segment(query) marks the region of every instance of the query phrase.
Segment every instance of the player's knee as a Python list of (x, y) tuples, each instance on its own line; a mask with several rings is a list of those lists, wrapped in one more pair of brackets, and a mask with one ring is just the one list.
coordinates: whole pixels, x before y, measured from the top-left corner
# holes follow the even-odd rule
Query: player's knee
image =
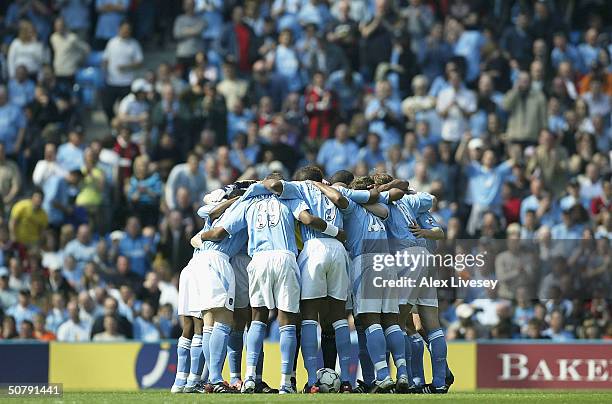
[[(318, 321), (319, 314), (318, 305), (316, 299), (311, 300), (303, 300), (300, 305), (300, 311), (302, 320), (313, 320)], [(280, 318), (280, 313), (279, 316)]]
[(218, 308), (213, 310), (213, 314), (214, 322), (217, 322), (229, 325), (231, 325), (233, 321), (233, 312), (230, 310), (226, 308)]
[(197, 318), (193, 318), (193, 329), (195, 334), (201, 335), (203, 331), (203, 329), (204, 323), (202, 319)]
[(398, 323), (398, 314), (396, 313), (385, 313), (381, 315), (381, 324), (384, 329), (385, 329), (393, 325), (399, 324)]
[(440, 328), (439, 313), (437, 307), (421, 306), (419, 308), (419, 316), (422, 327), (426, 332)]
[(252, 308), (252, 321), (257, 321), (262, 322), (267, 324), (268, 322), (268, 316), (269, 310), (265, 307), (258, 307), (256, 308)]
[(278, 310), (278, 322), (279, 326), (292, 325), (297, 325), (300, 317), (297, 313), (286, 312), (281, 310)]
[(182, 338), (183, 337), (189, 339), (193, 337), (194, 332), (194, 328), (193, 317), (187, 316), (183, 316)]

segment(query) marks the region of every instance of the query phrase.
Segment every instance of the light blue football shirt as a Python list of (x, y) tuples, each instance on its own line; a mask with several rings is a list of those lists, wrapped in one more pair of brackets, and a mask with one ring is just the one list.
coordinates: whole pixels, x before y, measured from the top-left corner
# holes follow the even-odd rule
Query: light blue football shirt
[[(417, 222), (420, 227), (424, 229), (430, 229), (442, 227), (440, 225), (431, 213), (428, 210), (427, 212), (421, 213), (417, 216)], [(437, 241), (430, 239), (418, 239), (420, 245), (424, 245), (428, 252), (433, 253), (437, 250)]]
[(430, 194), (421, 192), (414, 194), (405, 195), (397, 201), (389, 203), (388, 192), (382, 192), (379, 201), (389, 204), (389, 217), (387, 221), (387, 232), (389, 239), (393, 240), (393, 248), (400, 249), (408, 248), (419, 244), (417, 240), (410, 230), (411, 225), (417, 224), (417, 216), (421, 213), (427, 212), (432, 207), (432, 197)]
[[(204, 241), (202, 247), (194, 250), (194, 254), (195, 254), (201, 251), (214, 250), (225, 254), (230, 258), (241, 252), (247, 242), (248, 237), (246, 231), (241, 231), (227, 237), (222, 240), (216, 241)], [(213, 221), (211, 219), (209, 215), (214, 206), (207, 205), (200, 208), (197, 213), (205, 222), (201, 232), (207, 231), (215, 227), (218, 227), (220, 222), (228, 212), (229, 208), (220, 217)]]
[(248, 229), (248, 254), (252, 257), (256, 252), (269, 251), (290, 251), (297, 255), (298, 251), (295, 237), (294, 222), (302, 211), (308, 210), (308, 206), (300, 199), (281, 199), (274, 195), (262, 195), (246, 199), (242, 198), (228, 209), (223, 216), (215, 225), (223, 227), (231, 236), (238, 234), (241, 230)]
[(363, 254), (374, 253), (384, 253), (388, 252), (388, 246), (386, 229), (382, 219), (369, 212), (358, 203), (353, 200), (350, 196), (356, 196), (358, 200), (363, 200), (363, 196), (367, 194), (369, 200), (369, 191), (356, 191), (340, 187), (338, 190), (348, 199), (349, 205), (346, 209), (341, 209), (344, 219), (344, 229), (346, 233), (347, 240), (345, 244), (350, 257), (353, 258)]

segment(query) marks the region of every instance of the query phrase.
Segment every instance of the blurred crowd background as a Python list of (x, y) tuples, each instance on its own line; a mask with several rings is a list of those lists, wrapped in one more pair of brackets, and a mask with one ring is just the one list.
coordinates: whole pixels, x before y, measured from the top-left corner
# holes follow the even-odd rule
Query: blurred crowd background
[[(474, 239), (474, 250), (498, 249), (484, 272), (463, 270), (463, 277), (497, 278), (501, 283), (495, 292), (459, 296), (442, 290), (441, 314), (450, 339), (501, 338), (612, 339), (611, 309), (612, 263), (611, 107), (612, 85), (611, 5), (605, 0), (488, 1), (450, 0), (12, 0), (0, 4), (0, 339), (30, 339), (67, 341), (176, 338), (180, 330), (176, 314), (178, 274), (193, 253), (188, 239), (202, 224), (196, 213), (204, 194), (239, 179), (258, 179), (278, 170), (288, 178), (298, 166), (319, 164), (328, 176), (343, 168), (362, 176), (380, 170), (410, 181), (412, 187), (438, 197), (434, 212), (449, 237), (441, 247), (450, 253), (466, 252), (459, 240)], [(103, 116), (103, 130), (92, 130), (92, 116)]]

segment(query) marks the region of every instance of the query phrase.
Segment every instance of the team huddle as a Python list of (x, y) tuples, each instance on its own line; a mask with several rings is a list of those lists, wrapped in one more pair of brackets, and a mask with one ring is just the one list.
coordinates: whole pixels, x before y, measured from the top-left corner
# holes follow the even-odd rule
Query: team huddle
[[(319, 167), (307, 166), (296, 171), (293, 181), (285, 181), (275, 172), (260, 182), (241, 182), (207, 194), (198, 214), (206, 224), (192, 239), (193, 257), (181, 273), (179, 284), (179, 313), (183, 322), (183, 332), (178, 341), (178, 364), (172, 393), (204, 392), (215, 393), (297, 393), (295, 369), (297, 352), (301, 351), (308, 378), (302, 393), (334, 391), (346, 393), (446, 393), (454, 380), (446, 361), (446, 342), (439, 321), (435, 288), (374, 288), (373, 277), (396, 279), (407, 271), (415, 278), (427, 276), (428, 268), (373, 268), (374, 255), (402, 251), (412, 254), (431, 254), (444, 233), (430, 212), (434, 196), (409, 189), (408, 183), (385, 174), (354, 178), (351, 172), (341, 170), (325, 181)], [(263, 345), (271, 315), (276, 315), (280, 332), (281, 381), (279, 389), (273, 389), (262, 380), (264, 351)], [(353, 354), (348, 318), (354, 318), (358, 338), (361, 381), (351, 376)], [(339, 385), (332, 389), (321, 383), (321, 362), (324, 368), (339, 369)], [(433, 379), (431, 383), (424, 383), (423, 356), (425, 346), (430, 350)], [(231, 380), (225, 382), (221, 374), (227, 356)], [(243, 375), (241, 365), (246, 339), (246, 368)], [(395, 365), (396, 375), (390, 374), (390, 360)]]

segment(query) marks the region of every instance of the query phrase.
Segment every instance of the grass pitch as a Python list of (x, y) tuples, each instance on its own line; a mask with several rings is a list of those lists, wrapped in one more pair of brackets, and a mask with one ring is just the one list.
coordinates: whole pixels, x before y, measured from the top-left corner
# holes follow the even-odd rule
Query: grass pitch
[[(375, 395), (359, 394), (351, 395), (329, 394), (306, 395), (300, 394), (279, 396), (275, 395), (239, 395), (185, 394), (173, 395), (166, 391), (155, 390), (138, 392), (66, 392), (61, 400), (51, 398), (42, 402), (55, 403), (104, 403), (115, 404), (136, 403), (140, 404), (159, 403), (175, 403), (212, 402), (216, 404), (233, 403), (348, 403), (356, 402), (360, 403), (373, 402), (377, 403), (424, 402), (440, 402), (457, 404), (466, 403), (492, 403), (496, 404), (505, 403), (566, 403), (570, 404), (595, 403), (612, 403), (612, 391), (550, 391), (524, 390), (486, 390), (474, 392), (452, 392), (447, 395)], [(15, 400), (4, 400), (4, 402), (39, 403), (41, 399), (31, 399), (22, 398)]]

